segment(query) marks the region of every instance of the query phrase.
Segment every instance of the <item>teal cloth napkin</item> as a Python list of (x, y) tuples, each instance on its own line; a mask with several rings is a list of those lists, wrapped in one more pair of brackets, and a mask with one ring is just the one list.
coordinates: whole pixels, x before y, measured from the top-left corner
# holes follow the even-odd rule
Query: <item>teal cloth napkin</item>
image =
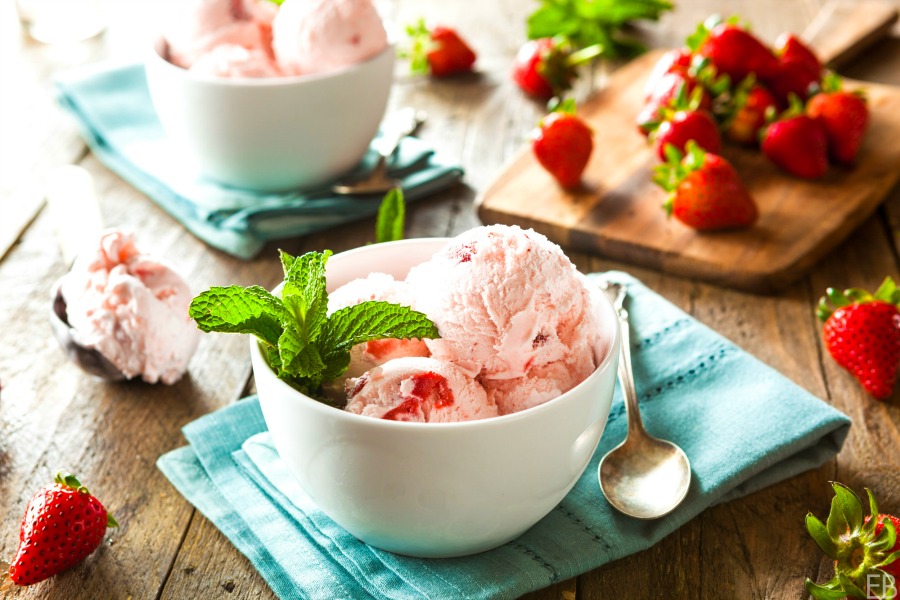
[[(306, 192), (256, 193), (225, 186), (198, 174), (173, 151), (158, 119), (149, 94), (143, 65), (99, 63), (66, 73), (55, 81), (59, 104), (74, 116), (84, 138), (98, 159), (159, 205), (195, 235), (210, 245), (238, 257), (253, 258), (269, 240), (300, 236), (375, 214), (379, 206), (377, 199), (336, 196), (326, 188)], [(462, 169), (441, 159), (426, 144), (414, 138), (405, 138), (388, 166), (391, 175), (401, 180), (406, 200), (413, 201), (437, 192), (458, 182), (463, 174)], [(377, 154), (371, 149), (356, 170), (346, 176), (367, 171), (374, 163)]]
[(619, 514), (605, 500), (596, 481), (599, 458), (624, 439), (626, 428), (622, 399), (618, 389), (599, 447), (578, 483), (556, 508), (521, 537), (494, 550), (467, 557), (448, 559), (417, 559), (384, 552), (360, 542), (323, 514), (293, 480), (272, 444), (256, 398), (251, 397), (192, 422), (183, 429), (189, 445), (162, 456), (157, 464), (178, 490), (204, 514), (249, 558), (280, 598), (429, 598), (512, 598), (574, 576), (653, 545), (711, 505), (740, 497), (823, 464), (838, 452), (849, 430), (850, 420), (625, 274), (612, 271), (604, 276), (628, 283), (634, 366), (643, 417), (649, 432), (680, 444), (692, 462), (693, 480), (687, 499), (674, 513), (655, 521), (641, 521)]

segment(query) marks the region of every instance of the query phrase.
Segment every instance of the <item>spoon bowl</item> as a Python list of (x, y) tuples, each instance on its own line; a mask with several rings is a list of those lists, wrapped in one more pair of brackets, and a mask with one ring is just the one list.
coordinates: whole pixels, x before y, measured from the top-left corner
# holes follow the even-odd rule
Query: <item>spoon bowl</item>
[(641, 519), (655, 519), (670, 513), (684, 500), (690, 487), (691, 469), (689, 460), (681, 448), (671, 442), (651, 436), (644, 427), (639, 408), (631, 361), (628, 313), (623, 306), (628, 292), (625, 285), (613, 282), (602, 282), (601, 287), (612, 300), (618, 316), (622, 339), (618, 378), (624, 394), (628, 427), (626, 439), (603, 457), (598, 468), (598, 475), (600, 486), (610, 504), (622, 513)]
[(649, 435), (643, 436), (628, 436), (625, 441), (607, 454), (601, 461), (598, 471), (601, 486), (609, 502), (620, 511), (633, 517), (643, 519), (654, 519), (668, 514), (680, 504), (687, 494), (690, 484), (690, 463), (681, 448), (670, 442)]

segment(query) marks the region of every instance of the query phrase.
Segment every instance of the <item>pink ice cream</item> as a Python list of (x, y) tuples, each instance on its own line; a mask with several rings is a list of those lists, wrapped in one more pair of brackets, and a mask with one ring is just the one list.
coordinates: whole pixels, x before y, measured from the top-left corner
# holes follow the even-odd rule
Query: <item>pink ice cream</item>
[(184, 374), (199, 341), (199, 331), (187, 315), (192, 296), (186, 281), (166, 262), (143, 253), (135, 245), (133, 236), (117, 230), (107, 230), (101, 235), (96, 253), (79, 257), (61, 283), (61, 294), (66, 303), (66, 314), (74, 340), (81, 345), (98, 351), (129, 378), (140, 376), (145, 382), (173, 384)]
[(273, 22), (273, 47), (278, 63), (285, 72), (297, 75), (326, 72), (362, 62), (382, 51), (388, 44), (385, 28), (371, 0), (284, 0)]
[(560, 248), (538, 233), (513, 226), (496, 225), (472, 229), (455, 238), (429, 261), (413, 268), (406, 280), (415, 289), (417, 309), (428, 315), (438, 327), (442, 339), (426, 341), (435, 358), (451, 361), (484, 384), (503, 414), (533, 406), (570, 389), (590, 374), (594, 367), (594, 348), (597, 338), (597, 326), (584, 279)]
[(216, 47), (200, 56), (189, 69), (193, 72), (219, 77), (240, 78), (251, 78), (276, 77), (280, 75), (277, 65), (265, 51), (256, 49), (250, 49), (234, 44), (225, 44)]
[(497, 416), (497, 408), (488, 398), (483, 388), (470, 377), (451, 363), (423, 357), (410, 357), (391, 360), (355, 379), (348, 380), (349, 398), (346, 411), (382, 419), (412, 422), (452, 422), (474, 420)]
[(272, 58), (271, 47), (271, 25), (278, 6), (266, 0), (189, 0), (180, 5), (180, 14), (173, 16), (163, 34), (168, 46), (168, 61), (188, 69), (207, 53), (222, 45), (234, 45), (259, 52)]
[(172, 18), (163, 34), (167, 44), (167, 58), (172, 63), (199, 73), (224, 77), (275, 77), (285, 75), (300, 75), (332, 71), (362, 62), (382, 51), (388, 44), (385, 28), (371, 0), (285, 0), (280, 6), (267, 0), (188, 0), (180, 6), (180, 13)]
[[(384, 301), (404, 306), (413, 307), (412, 290), (406, 282), (396, 280), (386, 273), (371, 273), (367, 278), (351, 281), (329, 294), (328, 307), (329, 313), (370, 300)], [(358, 377), (367, 371), (392, 359), (403, 357), (426, 357), (431, 354), (423, 340), (411, 339), (384, 339), (356, 345), (351, 350), (351, 361), (344, 378)]]

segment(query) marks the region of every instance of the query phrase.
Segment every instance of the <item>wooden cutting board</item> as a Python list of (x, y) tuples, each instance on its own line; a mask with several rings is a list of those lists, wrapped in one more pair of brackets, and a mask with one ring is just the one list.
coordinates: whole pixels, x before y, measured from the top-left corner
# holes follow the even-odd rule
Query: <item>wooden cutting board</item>
[[(781, 171), (757, 150), (728, 146), (722, 153), (733, 164), (759, 205), (760, 217), (754, 228), (741, 231), (700, 233), (667, 216), (661, 207), (666, 194), (650, 181), (657, 159), (633, 123), (641, 106), (645, 81), (662, 51), (645, 54), (614, 73), (606, 87), (593, 95), (578, 110), (595, 132), (595, 148), (584, 176), (584, 187), (573, 192), (562, 191), (536, 161), (527, 145), (475, 202), (482, 222), (515, 224), (537, 230), (559, 244), (657, 270), (760, 293), (776, 291), (794, 281), (866, 220), (900, 179), (900, 87), (845, 80), (845, 88), (863, 88), (870, 102), (871, 123), (853, 169), (832, 166), (824, 178), (814, 181), (800, 180)], [(878, 0), (842, 1), (828, 4), (803, 36), (831, 68), (839, 65), (889, 29), (897, 17), (897, 9)]]

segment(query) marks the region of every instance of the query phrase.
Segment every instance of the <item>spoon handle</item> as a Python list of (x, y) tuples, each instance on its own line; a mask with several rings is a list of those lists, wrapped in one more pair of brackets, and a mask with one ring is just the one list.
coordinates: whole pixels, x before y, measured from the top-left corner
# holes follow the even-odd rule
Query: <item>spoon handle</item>
[(379, 155), (379, 162), (383, 162), (387, 160), (397, 148), (404, 137), (412, 133), (420, 123), (421, 119), (417, 110), (411, 107), (407, 107), (397, 112), (385, 125), (384, 131), (381, 137), (377, 140), (375, 145)]
[(621, 336), (621, 353), (618, 368), (618, 378), (624, 394), (629, 435), (633, 433), (644, 433), (645, 431), (639, 407), (632, 367), (630, 344), (630, 330), (627, 311), (623, 308), (619, 308), (618, 314)]

